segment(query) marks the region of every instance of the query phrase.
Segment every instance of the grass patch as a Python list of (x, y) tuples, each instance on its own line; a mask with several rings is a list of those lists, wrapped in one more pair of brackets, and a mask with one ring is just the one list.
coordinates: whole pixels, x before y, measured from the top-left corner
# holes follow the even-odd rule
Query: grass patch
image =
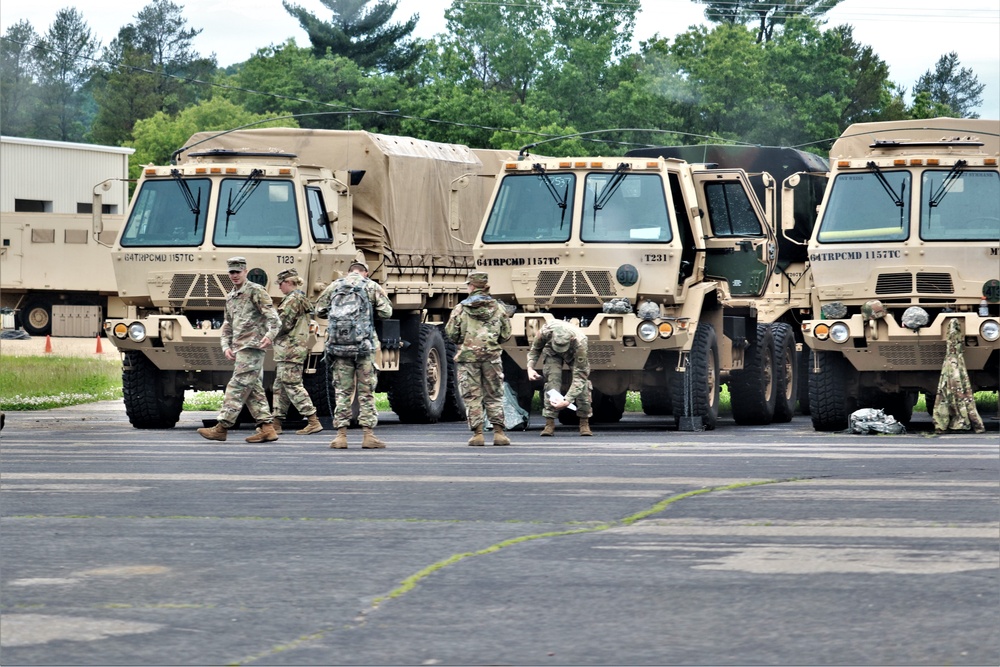
[(117, 361), (90, 358), (49, 356), (43, 357), (8, 357), (4, 356), (0, 376), (0, 409), (14, 411), (40, 410), (122, 398), (121, 364)]

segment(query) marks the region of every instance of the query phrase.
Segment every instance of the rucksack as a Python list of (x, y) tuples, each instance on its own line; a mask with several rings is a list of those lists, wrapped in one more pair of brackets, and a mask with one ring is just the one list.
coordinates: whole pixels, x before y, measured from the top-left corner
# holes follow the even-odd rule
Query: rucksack
[(334, 356), (354, 358), (373, 351), (374, 328), (371, 303), (363, 282), (352, 284), (342, 279), (332, 294), (328, 316), (328, 332), (326, 346), (328, 352)]

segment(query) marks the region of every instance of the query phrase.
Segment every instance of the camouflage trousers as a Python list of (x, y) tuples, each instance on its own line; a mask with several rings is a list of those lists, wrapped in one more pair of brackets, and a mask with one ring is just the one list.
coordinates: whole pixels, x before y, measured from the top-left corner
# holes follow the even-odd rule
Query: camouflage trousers
[(356, 358), (338, 357), (328, 357), (333, 360), (330, 365), (331, 385), (335, 395), (335, 405), (333, 419), (334, 429), (349, 426), (352, 413), (352, 406), (356, 391), (359, 405), (359, 423), (364, 427), (374, 427), (379, 419), (375, 404), (374, 393), (377, 382), (377, 372), (374, 362), (374, 355), (368, 354)]
[(299, 362), (292, 362), (278, 361), (276, 365), (276, 375), (273, 387), (273, 417), (279, 419), (286, 419), (290, 405), (294, 406), (301, 416), (306, 417), (316, 413), (316, 409), (303, 385), (303, 364)]
[[(542, 398), (542, 415), (546, 418), (556, 418), (559, 412), (553, 408), (547, 396), (549, 390), (553, 389), (564, 394), (563, 374), (563, 363), (561, 359), (545, 355), (542, 364), (542, 373), (544, 377), (544, 386)], [(591, 400), (592, 385), (588, 379), (587, 388), (583, 395), (574, 398), (572, 402), (577, 408), (577, 416), (583, 418), (588, 418), (592, 415)]]
[(501, 359), (478, 362), (457, 362), (457, 375), (459, 387), (465, 404), (468, 424), (471, 430), (475, 431), (477, 427), (484, 424), (484, 412), (487, 421), (491, 424), (504, 424), (503, 397), (503, 384), (504, 378)]
[(235, 365), (233, 375), (226, 388), (222, 405), (217, 417), (219, 424), (226, 428), (233, 428), (245, 403), (256, 423), (270, 422), (272, 417), (262, 383), (262, 376), (265, 351), (258, 349), (243, 349), (236, 352)]

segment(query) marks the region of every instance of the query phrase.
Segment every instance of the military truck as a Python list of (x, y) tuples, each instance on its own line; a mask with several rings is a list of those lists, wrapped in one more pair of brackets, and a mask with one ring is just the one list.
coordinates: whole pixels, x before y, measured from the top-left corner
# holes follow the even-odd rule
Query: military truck
[[(112, 254), (119, 294), (130, 310), (127, 316), (105, 321), (110, 340), (123, 352), (123, 392), (128, 418), (136, 428), (173, 428), (181, 414), (185, 389), (210, 390), (224, 388), (233, 370), (219, 344), (226, 295), (232, 287), (225, 262), (229, 256), (246, 256), (249, 279), (265, 286), (276, 302), (283, 296), (273, 282), (279, 271), (294, 267), (304, 279), (307, 296), (314, 299), (357, 258), (363, 258), (392, 301), (394, 318), (376, 323), (381, 344), (379, 391), (387, 392), (390, 405), (404, 423), (464, 418), (464, 408), (441, 328), (453, 306), (467, 294), (465, 276), (473, 268), (471, 246), (503, 158), (514, 154), (506, 151), (473, 150), (468, 147), (358, 131), (335, 131), (280, 128), (194, 134), (176, 154), (172, 165), (144, 167)], [(329, 414), (323, 345), (326, 328), (321, 320), (315, 324), (304, 382), (321, 414)], [(269, 353), (265, 366), (265, 389), (273, 383), (274, 365)]]
[[(623, 157), (540, 158), (526, 154), (505, 163), (474, 249), (476, 266), (489, 271), (493, 295), (516, 304), (512, 337), (505, 345), (505, 376), (525, 404), (537, 387), (526, 377), (527, 352), (536, 333), (551, 319), (567, 319), (579, 325), (588, 337), (595, 421), (618, 421), (622, 415), (627, 390), (640, 391), (646, 413), (672, 415), (680, 429), (713, 429), (718, 421), (720, 384), (729, 383), (735, 421), (749, 425), (791, 420), (796, 408), (800, 320), (809, 303), (804, 249), (825, 184), (828, 164), (817, 156), (792, 149), (726, 146), (640, 148)], [(787, 217), (788, 243), (779, 237), (779, 218)]]
[(861, 407), (880, 407), (904, 423), (909, 421), (918, 392), (924, 392), (931, 411), (946, 351), (946, 322), (954, 317), (961, 320), (965, 337), (964, 358), (974, 391), (997, 390), (1000, 368), (1000, 120), (937, 118), (926, 120), (854, 124), (848, 128), (830, 149), (831, 179), (821, 207), (820, 218), (808, 247), (814, 283), (811, 318), (803, 323), (804, 340), (812, 352), (808, 377), (813, 428), (822, 431), (847, 429), (850, 413)]

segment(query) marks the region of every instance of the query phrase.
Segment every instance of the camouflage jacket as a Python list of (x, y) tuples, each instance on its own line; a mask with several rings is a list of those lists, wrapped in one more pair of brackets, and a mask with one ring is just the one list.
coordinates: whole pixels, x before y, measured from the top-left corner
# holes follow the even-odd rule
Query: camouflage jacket
[[(570, 386), (564, 394), (566, 400), (573, 402), (588, 389), (589, 374), (590, 370), (588, 352), (588, 344), (586, 336), (570, 324), (562, 321), (554, 320), (546, 324), (533, 340), (527, 356), (528, 367), (533, 367), (540, 357), (545, 356), (561, 360), (563, 364), (570, 367), (572, 374), (572, 378)], [(554, 332), (560, 329), (568, 329), (572, 331), (573, 337), (569, 349), (565, 352), (558, 352), (552, 348), (551, 342)]]
[(296, 289), (287, 294), (277, 308), (280, 319), (281, 325), (274, 342), (274, 361), (279, 362), (303, 362), (308, 354), (307, 340), (309, 335), (310, 314), (314, 311), (303, 291)]
[[(332, 296), (342, 281), (354, 285), (361, 283), (366, 291), (375, 316), (384, 319), (392, 316), (393, 310), (390, 299), (382, 286), (358, 273), (348, 273), (347, 275), (334, 281), (326, 287), (317, 300), (315, 306), (315, 311), (318, 316), (325, 319), (329, 313)], [(374, 345), (377, 350), (380, 344), (375, 335)]]
[(232, 290), (226, 297), (225, 316), (221, 331), (221, 344), (223, 350), (231, 349), (235, 352), (244, 349), (262, 349), (261, 342), (266, 335), (273, 343), (281, 324), (279, 317), (271, 298), (263, 287), (248, 280), (241, 288)]
[(456, 361), (465, 362), (488, 361), (498, 359), (501, 354), (501, 343), (509, 338), (512, 330), (510, 321), (501, 303), (488, 294), (485, 290), (476, 289), (453, 309), (445, 329), (445, 336), (459, 347), (455, 357)]

